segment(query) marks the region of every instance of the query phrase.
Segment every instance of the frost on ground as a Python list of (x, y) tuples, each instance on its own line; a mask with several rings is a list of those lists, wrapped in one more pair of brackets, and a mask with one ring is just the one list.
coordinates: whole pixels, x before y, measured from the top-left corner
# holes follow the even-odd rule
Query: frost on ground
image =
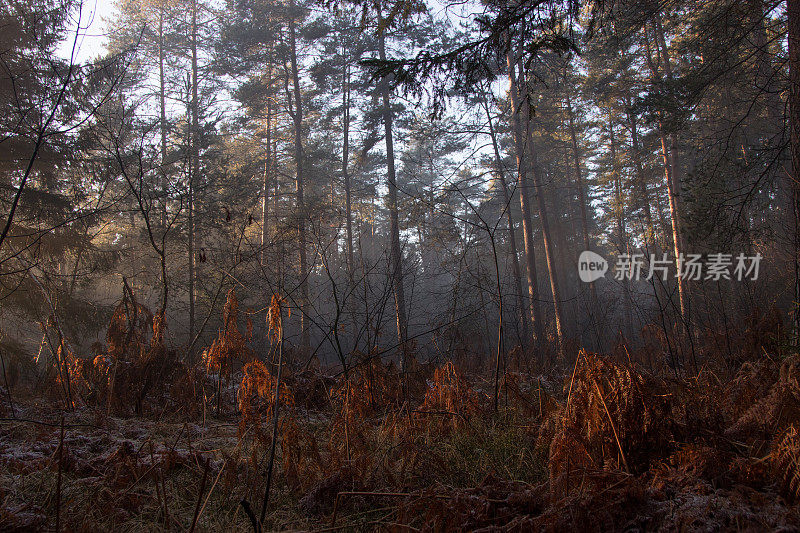
[[(347, 377), (326, 377), (319, 369), (287, 373), (280, 389), (275, 479), (264, 527), (271, 530), (312, 530), (338, 526), (358, 530), (510, 530), (729, 531), (797, 530), (800, 448), (796, 430), (800, 408), (798, 359), (765, 359), (745, 364), (727, 382), (704, 373), (691, 380), (666, 379), (647, 374), (636, 366), (582, 352), (562, 386), (556, 378), (509, 372), (500, 382), (502, 400), (496, 413), (492, 405), (492, 384), (462, 373), (451, 362), (439, 368), (416, 364), (405, 393), (395, 367), (372, 360), (356, 367)], [(276, 386), (270, 369), (264, 365), (232, 373), (221, 403), (194, 409), (195, 417), (167, 414), (156, 406), (140, 416), (110, 416), (99, 406), (83, 406), (63, 412), (64, 435), (61, 439), (61, 411), (32, 403), (20, 405), (0, 423), (0, 530), (8, 531), (53, 530), (96, 531), (189, 530), (217, 531), (253, 529), (241, 501), (257, 513), (262, 503)]]

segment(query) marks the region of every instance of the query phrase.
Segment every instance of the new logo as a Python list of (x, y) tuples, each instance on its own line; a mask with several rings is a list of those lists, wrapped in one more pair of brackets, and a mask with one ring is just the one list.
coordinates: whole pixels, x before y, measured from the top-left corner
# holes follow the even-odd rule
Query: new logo
[(579, 276), (582, 281), (589, 283), (597, 280), (603, 277), (608, 269), (608, 263), (600, 254), (587, 250), (581, 253), (578, 260), (578, 264)]

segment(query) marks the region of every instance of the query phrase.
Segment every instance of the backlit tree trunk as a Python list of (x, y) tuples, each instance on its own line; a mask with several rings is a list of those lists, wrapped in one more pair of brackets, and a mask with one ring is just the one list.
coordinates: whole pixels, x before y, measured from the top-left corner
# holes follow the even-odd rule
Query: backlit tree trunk
[[(685, 249), (681, 224), (682, 202), (680, 167), (678, 160), (678, 144), (676, 132), (672, 131), (668, 136), (669, 142), (669, 157), (670, 175), (668, 179), (672, 217), (672, 226), (676, 260)], [(667, 80), (672, 81), (673, 77), (670, 55), (665, 39), (663, 26), (659, 17), (655, 17), (656, 37), (661, 48), (663, 59), (664, 70)], [(688, 328), (690, 318), (689, 301), (689, 295), (686, 281), (682, 276), (678, 276), (678, 285), (681, 317)], [(665, 155), (667, 150), (663, 147), (663, 127), (662, 129), (662, 149)]]
[[(673, 249), (677, 268), (680, 268), (680, 257), (684, 250), (680, 224), (680, 195), (677, 158), (677, 140), (674, 133), (667, 135), (665, 129), (663, 113), (659, 111), (659, 134), (661, 146), (662, 159), (668, 191)], [(659, 65), (663, 64), (663, 68), (669, 80), (672, 75), (668, 52), (663, 34), (663, 28), (658, 17), (654, 23), (655, 45), (658, 57), (658, 65), (654, 62), (650, 43), (645, 26), (645, 40), (647, 59), (654, 80), (661, 76)], [(679, 308), (682, 321), (688, 326), (689, 322), (688, 295), (685, 281), (682, 276), (677, 276), (679, 299)]]

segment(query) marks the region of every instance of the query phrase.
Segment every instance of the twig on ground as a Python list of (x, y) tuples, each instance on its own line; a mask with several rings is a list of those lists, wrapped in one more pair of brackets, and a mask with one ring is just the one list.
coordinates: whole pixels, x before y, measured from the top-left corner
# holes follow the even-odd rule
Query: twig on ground
[(189, 533), (194, 533), (195, 529), (199, 516), (200, 508), (203, 494), (205, 487), (210, 462), (210, 458), (206, 458), (204, 470), (200, 486), (198, 493), (198, 498), (192, 522)]

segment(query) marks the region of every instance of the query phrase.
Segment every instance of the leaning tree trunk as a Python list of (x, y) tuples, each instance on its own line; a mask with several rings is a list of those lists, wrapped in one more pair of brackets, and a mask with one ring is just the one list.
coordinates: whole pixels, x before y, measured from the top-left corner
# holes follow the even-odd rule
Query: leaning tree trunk
[[(682, 201), (680, 167), (678, 160), (678, 144), (676, 132), (672, 131), (667, 137), (669, 141), (669, 150), (667, 151), (665, 141), (663, 123), (660, 124), (662, 148), (665, 166), (669, 165), (670, 171), (667, 177), (670, 201), (670, 210), (672, 214), (672, 222), (673, 242), (677, 261), (685, 249), (680, 217), (682, 212)], [(659, 16), (655, 17), (655, 37), (661, 49), (665, 75), (669, 82), (673, 79), (671, 63), (669, 52), (665, 39), (663, 26)], [(690, 306), (687, 282), (680, 274), (677, 278), (679, 295), (680, 311), (683, 322), (690, 334)]]
[[(676, 265), (680, 270), (680, 258), (684, 250), (680, 226), (680, 190), (675, 186), (681, 182), (676, 177), (677, 166), (677, 141), (674, 134), (668, 137), (665, 131), (663, 113), (659, 111), (659, 136), (661, 145), (662, 161), (668, 190), (668, 194), (673, 250), (675, 257)], [(663, 28), (660, 23), (654, 24), (655, 42), (658, 53), (659, 61), (658, 65), (654, 62), (647, 30), (645, 26), (645, 54), (654, 81), (660, 77), (660, 65), (663, 61), (665, 72), (668, 68), (671, 76), (671, 68), (668, 56), (662, 55), (668, 51), (660, 46), (658, 33), (659, 27), (663, 33)], [(679, 298), (680, 315), (683, 323), (688, 326), (688, 294), (686, 288), (686, 281), (678, 274), (677, 279)]]

